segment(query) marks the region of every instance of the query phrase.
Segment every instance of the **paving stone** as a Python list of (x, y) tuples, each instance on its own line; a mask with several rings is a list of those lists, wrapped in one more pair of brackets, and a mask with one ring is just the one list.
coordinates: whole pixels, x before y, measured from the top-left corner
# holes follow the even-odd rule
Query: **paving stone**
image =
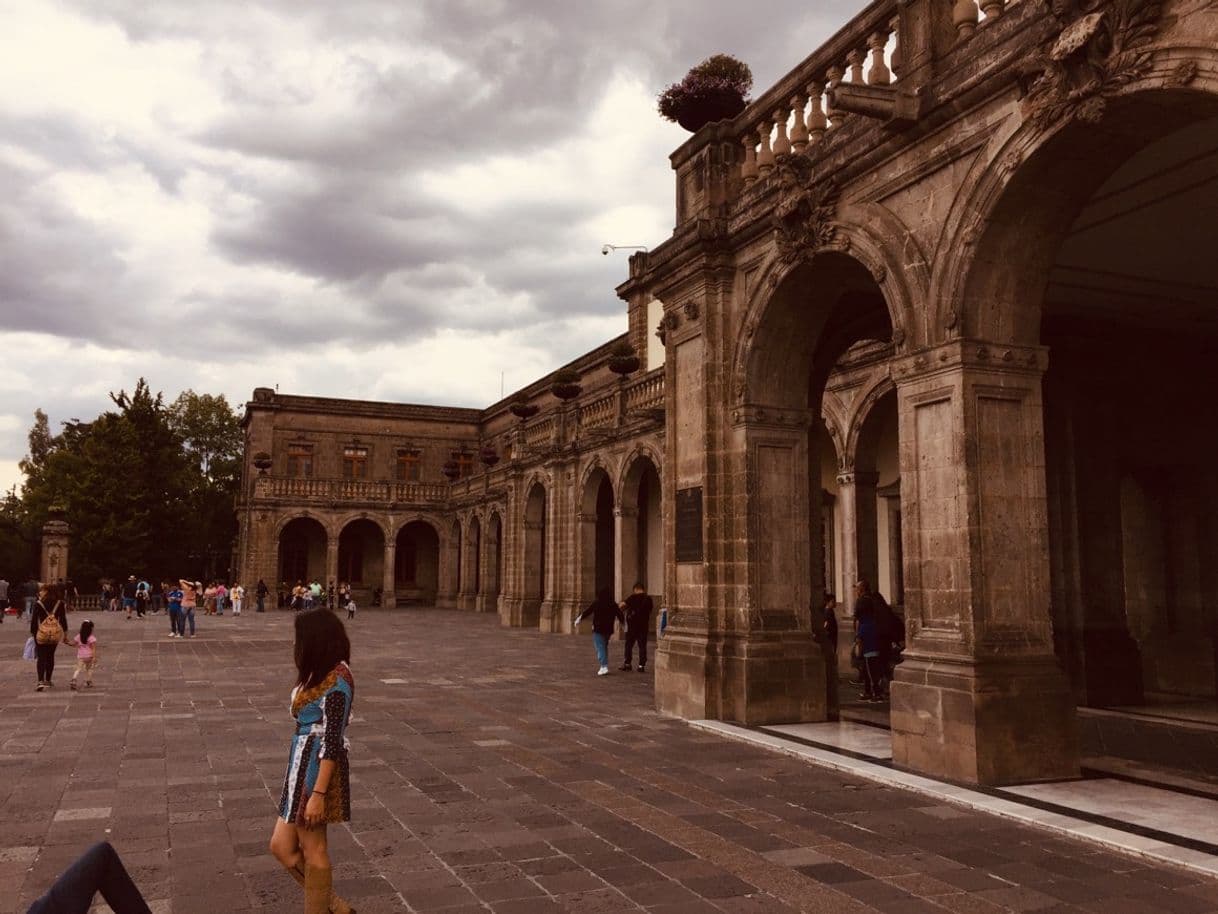
[[(1198, 912), (1218, 908), (1216, 882), (941, 804), (707, 735), (654, 712), (651, 677), (588, 676), (586, 640), (500, 628), (495, 617), (429, 610), (366, 613), (351, 627), (357, 691), (352, 740), (354, 821), (329, 830), (336, 885), (366, 914), (385, 912), (622, 912), (749, 914), (1033, 910)], [(159, 914), (299, 912), (301, 891), (267, 852), (291, 726), (285, 707), (292, 680), (290, 614), (270, 613), (238, 620), (207, 618), (194, 642), (165, 640), (161, 626), (124, 625), (102, 613), (97, 634), (107, 648), (107, 666), (94, 693), (32, 692), (28, 665), (0, 660), (0, 724), (0, 763), (16, 774), (0, 786), (0, 882), (17, 889), (0, 893), (0, 914), (17, 914), (94, 839), (111, 839)], [(0, 630), (0, 652), (19, 649), (17, 634)]]

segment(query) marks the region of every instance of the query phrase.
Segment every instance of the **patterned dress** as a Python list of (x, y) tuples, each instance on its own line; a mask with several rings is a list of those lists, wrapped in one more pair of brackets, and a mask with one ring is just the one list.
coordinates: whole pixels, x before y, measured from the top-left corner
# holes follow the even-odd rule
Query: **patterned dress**
[(322, 759), (331, 759), (337, 764), (324, 795), (324, 822), (331, 823), (349, 821), (351, 808), (348, 751), (345, 730), (350, 717), (354, 693), (353, 675), (347, 664), (340, 662), (321, 683), (308, 689), (295, 688), (292, 693), (291, 710), (297, 724), (279, 807), (279, 815), (286, 822), (303, 826), (305, 807), (316, 781)]

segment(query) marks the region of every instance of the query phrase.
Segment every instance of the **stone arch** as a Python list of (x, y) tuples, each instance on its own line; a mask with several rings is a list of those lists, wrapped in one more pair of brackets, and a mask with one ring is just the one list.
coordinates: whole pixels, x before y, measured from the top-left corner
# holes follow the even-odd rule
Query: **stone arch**
[(590, 483), (593, 477), (601, 472), (609, 480), (614, 492), (618, 492), (615, 482), (617, 477), (610, 461), (599, 454), (594, 454), (585, 465), (581, 474), (577, 491), (579, 499), (578, 506), (581, 512), (594, 509), (596, 505), (588, 503), (587, 498)]
[[(1195, 392), (1215, 387), (1212, 353), (1218, 348), (1218, 319), (1211, 268), (1198, 253), (1214, 233), (1214, 185), (1197, 154), (1218, 152), (1218, 50), (1164, 47), (1155, 51), (1149, 70), (1107, 99), (1106, 113), (1096, 125), (1066, 119), (1044, 127), (1029, 119), (999, 136), (953, 212), (952, 241), (937, 274), (941, 310), (935, 317), (942, 337), (979, 341), (978, 354), (1026, 359), (1037, 368), (1035, 431), (1042, 436), (1046, 522), (1038, 553), (1044, 559), (1054, 649), (1083, 704), (1140, 704), (1144, 690), (1213, 697), (1218, 693), (1218, 651), (1215, 638), (1218, 578), (1195, 570), (1218, 550), (1218, 534), (1205, 518), (1218, 514), (1218, 476), (1201, 456), (1218, 449), (1218, 408)], [(1048, 348), (1047, 371), (1041, 358), (1031, 347)]]
[(460, 594), (463, 582), (463, 551), (462, 547), (464, 527), (461, 517), (457, 515), (449, 526), (447, 541), (441, 544), (448, 558), (448, 588), (455, 596)]
[(627, 479), (630, 475), (637, 461), (641, 458), (649, 460), (660, 478), (663, 479), (663, 460), (660, 449), (649, 442), (641, 441), (635, 443), (630, 450), (621, 461), (618, 474), (614, 481), (614, 491), (618, 493), (619, 503), (626, 504), (622, 499), (622, 493), (627, 489)]
[[(858, 465), (860, 439), (875, 411), (877, 403), (886, 396), (895, 392), (895, 385), (888, 365), (884, 365), (868, 381), (857, 397), (852, 409), (842, 459), (844, 466), (854, 466)], [(874, 463), (874, 458), (868, 459), (866, 454), (863, 462)]]
[(417, 514), (411, 516), (397, 527), (395, 535), (395, 553), (394, 582), (397, 605), (415, 603), (432, 604), (436, 602), (440, 584), (441, 558), (441, 539), (440, 527), (434, 518)]
[[(746, 299), (745, 314), (732, 359), (732, 397), (736, 404), (756, 402), (754, 370), (759, 356), (776, 346), (784, 350), (791, 348), (765, 332), (766, 325), (773, 322), (773, 312), (783, 306), (783, 290), (797, 286), (802, 274), (808, 274), (817, 261), (829, 257), (847, 258), (857, 263), (877, 288), (884, 301), (893, 342), (899, 351), (907, 343), (916, 343), (925, 336), (924, 322), (917, 317), (930, 282), (930, 272), (924, 256), (910, 233), (895, 215), (880, 204), (863, 204), (843, 207), (844, 214), (861, 222), (839, 222), (833, 245), (816, 252), (811, 258), (794, 262), (785, 261), (774, 251), (765, 262)], [(875, 222), (893, 237), (903, 239), (901, 250), (861, 224), (863, 220)], [(909, 266), (902, 261), (903, 252), (912, 245), (917, 256)]]
[(480, 593), (482, 585), (482, 520), (480, 511), (474, 511), (467, 517), (466, 526), (466, 538), (463, 544), (466, 548), (466, 557), (467, 591), (475, 595)]
[(343, 530), (353, 522), (361, 520), (367, 520), (374, 524), (380, 529), (382, 536), (389, 537), (395, 532), (388, 518), (380, 514), (367, 511), (355, 511), (335, 516), (330, 528), (340, 535)]
[(580, 487), (577, 491), (578, 511), (576, 519), (579, 592), (580, 598), (585, 604), (593, 599), (600, 590), (607, 588), (616, 592), (615, 570), (616, 566), (616, 533), (615, 512), (617, 505), (617, 497), (610, 465), (597, 456), (581, 475)]
[(498, 607), (498, 600), (503, 588), (503, 579), (504, 511), (499, 505), (492, 505), (487, 509), (484, 535), (486, 539), (486, 567), (484, 571), (484, 584), (483, 588), (484, 604), (483, 611), (495, 611)]
[(521, 520), (523, 527), (522, 584), (521, 595), (521, 625), (527, 627), (539, 626), (541, 605), (546, 598), (552, 571), (547, 553), (548, 528), (551, 522), (549, 507), (549, 490), (544, 481), (545, 477), (535, 474), (526, 486)]
[(313, 579), (321, 581), (325, 577), (327, 554), (332, 535), (326, 524), (317, 516), (309, 512), (298, 512), (283, 519), (277, 524), (274, 541), (276, 546), (275, 580), (293, 585), (297, 580)]
[[(1148, 71), (1111, 98), (1101, 128), (1071, 119), (1045, 127), (1029, 121), (995, 139), (992, 155), (978, 162), (964, 183), (971, 191), (958, 196), (947, 221), (943, 260), (936, 264), (929, 300), (936, 309), (929, 332), (934, 343), (959, 338), (1032, 345), (1038, 340), (1038, 315), (1030, 312), (1043, 298), (1044, 285), (1039, 285), (1079, 210), (1109, 176), (1140, 149), (1157, 139), (1165, 130), (1218, 115), (1218, 50), (1190, 49), (1186, 52), (1160, 49)], [(1189, 87), (1167, 87), (1180, 63), (1191, 60), (1199, 65)]]
[(356, 514), (335, 525), (338, 530), (338, 559), (336, 584), (345, 583), (352, 585), (353, 591), (365, 591), (364, 595), (356, 597), (368, 603), (367, 597), (381, 590), (385, 579), (386, 532), (383, 523), (369, 515)]
[(662, 605), (664, 580), (664, 538), (662, 518), (662, 479), (658, 460), (654, 449), (641, 444), (634, 448), (623, 463), (623, 470), (617, 486), (619, 523), (617, 533), (617, 597), (624, 598), (637, 582), (642, 583), (657, 605)]

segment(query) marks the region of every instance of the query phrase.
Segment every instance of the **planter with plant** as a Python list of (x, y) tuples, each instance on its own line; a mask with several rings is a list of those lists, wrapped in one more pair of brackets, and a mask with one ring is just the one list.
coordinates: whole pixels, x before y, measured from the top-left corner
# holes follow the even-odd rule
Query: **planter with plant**
[(746, 96), (754, 80), (747, 64), (728, 54), (715, 54), (690, 69), (683, 80), (664, 89), (658, 97), (658, 111), (665, 118), (677, 123), (694, 133), (706, 124), (738, 115), (747, 104)]

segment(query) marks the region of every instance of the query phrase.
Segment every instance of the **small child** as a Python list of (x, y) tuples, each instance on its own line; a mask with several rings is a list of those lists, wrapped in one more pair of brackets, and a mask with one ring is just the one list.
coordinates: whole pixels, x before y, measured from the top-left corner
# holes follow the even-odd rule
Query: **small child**
[(84, 671), (86, 678), (85, 684), (88, 688), (93, 686), (92, 679), (97, 660), (97, 639), (92, 633), (95, 625), (88, 619), (82, 621), (80, 630), (78, 635), (74, 637), (71, 643), (77, 650), (77, 661), (70, 685), (70, 690), (77, 690), (76, 679)]
[(347, 603), (346, 602), (347, 617), (349, 620), (353, 620), (357, 611), (357, 607), (353, 597), (348, 596)]

